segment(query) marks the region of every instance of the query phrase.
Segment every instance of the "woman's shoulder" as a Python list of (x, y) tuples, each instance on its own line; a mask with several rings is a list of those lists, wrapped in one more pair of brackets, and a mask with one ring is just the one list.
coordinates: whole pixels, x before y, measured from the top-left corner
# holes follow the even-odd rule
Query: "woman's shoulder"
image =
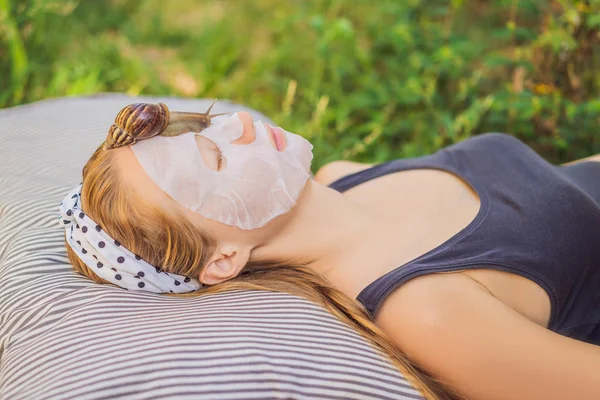
[(324, 165), (315, 173), (314, 180), (324, 185), (327, 185), (347, 175), (367, 169), (373, 166), (374, 164), (361, 163), (343, 160), (335, 160)]

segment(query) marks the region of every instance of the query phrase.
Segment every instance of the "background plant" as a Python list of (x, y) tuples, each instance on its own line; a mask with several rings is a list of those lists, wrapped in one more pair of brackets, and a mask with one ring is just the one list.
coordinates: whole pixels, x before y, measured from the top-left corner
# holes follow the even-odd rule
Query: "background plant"
[(600, 76), (598, 72), (600, 43), (600, 0), (579, 1), (505, 0), (451, 0), (309, 0), (297, 1), (261, 0), (249, 1), (227, 0), (202, 1), (122, 0), (91, 1), (75, 0), (0, 0), (0, 107), (6, 107), (51, 97), (113, 91), (129, 93), (229, 99), (259, 109), (289, 130), (303, 134), (315, 144), (315, 168), (328, 161), (340, 158), (374, 162), (426, 154), (480, 132), (510, 132), (528, 143), (550, 161), (558, 163), (600, 152)]

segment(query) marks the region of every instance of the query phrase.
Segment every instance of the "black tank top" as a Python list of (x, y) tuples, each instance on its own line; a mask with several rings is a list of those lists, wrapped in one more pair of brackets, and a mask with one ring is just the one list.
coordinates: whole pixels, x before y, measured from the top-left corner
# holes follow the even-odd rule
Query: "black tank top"
[(374, 317), (385, 298), (401, 285), (411, 279), (426, 274), (479, 268), (501, 270), (522, 276), (535, 282), (548, 293), (551, 303), (551, 313), (548, 329), (569, 337), (600, 345), (600, 163), (591, 161), (568, 166), (556, 166), (547, 162), (521, 141), (510, 135), (491, 133), (473, 137), (448, 147), (428, 156), (390, 161), (346, 176), (330, 184), (331, 188), (342, 192), (365, 182), (390, 173), (414, 169), (437, 169), (452, 173), (470, 185), (480, 198), (480, 209), (471, 223), (444, 243), (372, 282), (361, 291), (357, 298)]

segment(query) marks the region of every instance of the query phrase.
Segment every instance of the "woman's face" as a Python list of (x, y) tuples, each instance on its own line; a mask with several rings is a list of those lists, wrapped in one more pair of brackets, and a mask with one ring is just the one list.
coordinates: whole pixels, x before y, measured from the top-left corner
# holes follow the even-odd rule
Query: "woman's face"
[(312, 160), (312, 145), (302, 137), (278, 128), (273, 128), (260, 121), (253, 121), (249, 113), (235, 114), (230, 116), (215, 118), (210, 126), (199, 133), (189, 132), (173, 137), (156, 136), (130, 146), (143, 169), (159, 187), (181, 205), (207, 218), (246, 230), (261, 228), (274, 218), (291, 210), (310, 176), (310, 164)]
[[(243, 242), (254, 240), (258, 237), (263, 240), (285, 225), (287, 210), (273, 217), (272, 210), (276, 207), (282, 210), (277, 190), (269, 191), (269, 186), (273, 180), (284, 183), (288, 177), (280, 175), (285, 173), (275, 168), (282, 164), (261, 165), (263, 157), (271, 157), (270, 152), (284, 160), (298, 158), (302, 160), (304, 172), (308, 177), (303, 180), (298, 178), (290, 184), (299, 192), (292, 201), (296, 204), (308, 180), (310, 161), (312, 154), (305, 145), (295, 137), (291, 137), (291, 141), (296, 141), (296, 148), (290, 147), (290, 133), (267, 124), (255, 123), (248, 112), (240, 112), (236, 114), (242, 127), (239, 135), (227, 143), (223, 142), (219, 131), (194, 134), (186, 147), (173, 147), (171, 152), (162, 153), (162, 146), (177, 138), (162, 138), (146, 149), (154, 156), (167, 157), (168, 162), (161, 158), (156, 164), (152, 164), (152, 157), (136, 154), (139, 149), (129, 146), (113, 150), (117, 168), (127, 185), (134, 191), (136, 197), (164, 210), (176, 211), (184, 216), (219, 242), (238, 240)], [(245, 208), (246, 215), (256, 211), (251, 217), (272, 215), (268, 222), (257, 228), (248, 228), (257, 218), (247, 218), (241, 221), (247, 225), (240, 230), (239, 224), (226, 223), (215, 218), (203, 208), (206, 204), (230, 211), (233, 207), (231, 202), (218, 198), (218, 194), (225, 196), (232, 192), (240, 201), (236, 206)], [(181, 169), (169, 166), (177, 164), (178, 160), (179, 150), (192, 154), (202, 166), (194, 165), (192, 169), (183, 164)], [(213, 185), (222, 185), (216, 195), (210, 197), (212, 187), (206, 187), (206, 180), (212, 180)], [(194, 209), (188, 203), (203, 195), (203, 205)], [(236, 181), (236, 177), (243, 172), (249, 178)], [(257, 136), (262, 140), (261, 149), (257, 150)], [(167, 175), (161, 175), (163, 168), (172, 168)], [(254, 158), (256, 151), (262, 152), (262, 157)], [(226, 174), (234, 172), (238, 174), (232, 178)], [(244, 186), (249, 180), (253, 185)], [(284, 200), (290, 202), (287, 193)], [(202, 168), (206, 170), (196, 175)], [(141, 141), (136, 146), (145, 144)], [(288, 175), (296, 173), (292, 170)], [(144, 141), (151, 142), (154, 138)]]

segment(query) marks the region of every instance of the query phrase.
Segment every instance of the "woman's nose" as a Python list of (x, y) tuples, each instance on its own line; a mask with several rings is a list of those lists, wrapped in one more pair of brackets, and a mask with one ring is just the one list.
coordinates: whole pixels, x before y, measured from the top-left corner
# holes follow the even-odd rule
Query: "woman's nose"
[(241, 136), (237, 139), (230, 143), (235, 144), (247, 144), (252, 143), (255, 139), (256, 135), (255, 134), (252, 116), (247, 112), (242, 111), (237, 113), (242, 123), (243, 127), (243, 132)]

